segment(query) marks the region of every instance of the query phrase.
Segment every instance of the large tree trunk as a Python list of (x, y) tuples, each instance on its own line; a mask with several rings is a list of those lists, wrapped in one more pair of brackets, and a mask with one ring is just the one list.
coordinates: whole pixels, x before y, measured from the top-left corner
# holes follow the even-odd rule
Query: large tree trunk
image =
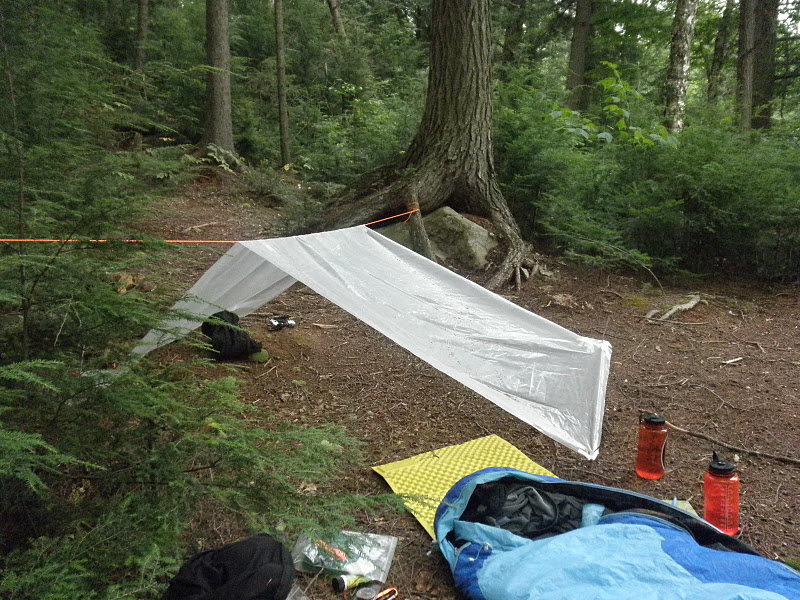
[(232, 121), (230, 69), (231, 63), (229, 40), (229, 0), (206, 0), (206, 39), (207, 61), (210, 68), (207, 76), (205, 129), (201, 146), (204, 148), (212, 144), (223, 150), (233, 153), (234, 149)]
[(753, 54), (755, 11), (756, 0), (740, 0), (739, 9), (739, 32), (737, 66), (737, 107), (739, 127), (744, 130), (750, 129), (752, 117), (753, 95)]
[(146, 54), (145, 53), (145, 48), (147, 40), (149, 25), (149, 0), (138, 0), (137, 31), (135, 52), (134, 55), (134, 70), (140, 71), (144, 68)]
[(722, 71), (728, 49), (728, 43), (735, 5), (735, 0), (726, 0), (726, 2), (720, 22), (715, 42), (713, 57), (709, 72), (708, 79), (707, 100), (713, 104), (717, 99), (722, 79)]
[(496, 180), (491, 132), (492, 116), (491, 42), (488, 0), (432, 0), (430, 67), (425, 111), (415, 137), (405, 155), (399, 162), (366, 175), (341, 197), (324, 220), (323, 227), (327, 229), (364, 223), (380, 217), (401, 213), (410, 202), (418, 201), (421, 211), (426, 213), (447, 204), (454, 208), (490, 218), (507, 244), (507, 256), (487, 285), (496, 287), (516, 274), (526, 255), (527, 248)]
[(763, 0), (758, 3), (755, 15), (753, 47), (753, 78), (752, 111), (751, 126), (755, 129), (769, 129), (771, 124), (772, 105), (776, 71), (775, 66), (775, 56), (777, 44), (778, 11), (780, 0)]
[(680, 132), (683, 127), (683, 119), (686, 101), (691, 52), (691, 46), (694, 30), (698, 0), (677, 0), (675, 15), (673, 20), (669, 62), (667, 78), (665, 84), (665, 126), (671, 133)]
[(291, 163), (289, 147), (287, 96), (284, 38), (283, 31), (283, 0), (274, 0), (275, 33), (276, 45), (276, 56), (279, 126), (281, 161), (281, 168)]
[(568, 93), (566, 104), (571, 110), (585, 111), (589, 108), (591, 97), (591, 89), (586, 77), (591, 49), (593, 0), (577, 0), (572, 39), (570, 49), (566, 87)]

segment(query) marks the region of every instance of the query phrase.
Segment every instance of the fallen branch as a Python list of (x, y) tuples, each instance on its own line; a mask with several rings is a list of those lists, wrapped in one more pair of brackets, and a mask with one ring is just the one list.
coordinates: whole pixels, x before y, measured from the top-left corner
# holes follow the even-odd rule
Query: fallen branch
[(648, 315), (638, 317), (648, 321), (649, 323), (654, 324), (664, 323), (677, 325), (692, 326), (708, 325), (711, 321), (697, 322), (686, 322), (671, 320), (656, 319), (650, 316), (650, 312)]
[(216, 221), (190, 226), (184, 229), (183, 229), (181, 233), (185, 234), (189, 233), (193, 231), (198, 231), (204, 228), (210, 226), (217, 225), (220, 223)]
[(623, 295), (611, 289), (605, 288), (601, 289), (600, 289), (595, 292), (596, 294), (605, 293), (613, 294), (614, 295), (621, 299), (624, 299)]
[(670, 428), (678, 432), (705, 440), (717, 445), (733, 451), (762, 457), (800, 466), (800, 459), (744, 448), (733, 445), (714, 438), (705, 434), (691, 431), (677, 426), (667, 421), (666, 425)]
[(700, 294), (696, 294), (690, 296), (688, 301), (682, 304), (675, 305), (671, 308), (663, 315), (658, 319), (663, 321), (669, 319), (673, 315), (679, 312), (684, 312), (690, 310), (696, 306), (700, 301)]

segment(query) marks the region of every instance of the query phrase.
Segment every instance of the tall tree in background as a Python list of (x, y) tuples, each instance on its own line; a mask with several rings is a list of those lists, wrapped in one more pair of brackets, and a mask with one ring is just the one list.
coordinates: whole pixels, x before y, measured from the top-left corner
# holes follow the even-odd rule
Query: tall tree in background
[(527, 254), (527, 247), (496, 180), (492, 139), (492, 86), (491, 67), (492, 49), (488, 0), (432, 0), (430, 66), (425, 110), (415, 137), (406, 153), (398, 162), (365, 175), (338, 199), (322, 225), (331, 228), (365, 223), (381, 216), (401, 212), (415, 201), (424, 214), (447, 204), (462, 210), (491, 218), (507, 245), (506, 257), (489, 282), (490, 287), (501, 285), (514, 274), (518, 277), (520, 267)]
[(204, 148), (212, 145), (229, 152), (234, 153), (231, 99), (231, 82), (230, 75), (231, 59), (229, 37), (229, 0), (206, 0), (206, 42), (207, 62), (209, 69), (207, 76), (206, 99), (206, 114), (204, 135), (200, 145)]
[(754, 17), (753, 53), (752, 106), (751, 127), (757, 129), (768, 129), (771, 125), (772, 106), (776, 72), (775, 61), (775, 56), (777, 44), (778, 12), (780, 0), (762, 0), (758, 2)]
[(737, 62), (737, 91), (736, 96), (739, 127), (743, 129), (750, 129), (752, 117), (753, 95), (753, 63), (754, 55), (753, 51), (755, 24), (755, 10), (756, 0), (740, 0), (739, 7), (738, 45)]
[(665, 101), (665, 126), (671, 133), (682, 131), (688, 84), (691, 50), (698, 0), (677, 0), (675, 14), (673, 21), (668, 70), (664, 91)]
[(727, 0), (722, 14), (715, 39), (714, 49), (708, 77), (707, 99), (710, 103), (714, 103), (718, 96), (722, 78), (722, 70), (728, 50), (728, 42), (732, 25), (735, 6), (735, 0)]
[(509, 64), (513, 64), (518, 57), (518, 51), (524, 35), (525, 23), (525, 16), (526, 0), (510, 0), (507, 6), (510, 18), (504, 32), (501, 57), (504, 63)]
[(149, 25), (149, 0), (138, 0), (137, 30), (136, 43), (134, 57), (134, 69), (140, 72), (143, 68), (145, 63), (146, 51), (146, 47)]
[(341, 38), (345, 40), (347, 39), (346, 33), (339, 9), (339, 5), (338, 0), (327, 0), (327, 2), (331, 16), (332, 22), (334, 29)]
[(584, 111), (588, 109), (591, 98), (591, 88), (587, 81), (586, 75), (591, 51), (593, 0), (577, 0), (576, 10), (569, 56), (568, 71), (566, 87), (568, 93), (566, 104), (570, 109)]
[(277, 81), (278, 101), (280, 146), (281, 154), (281, 167), (285, 166), (291, 163), (289, 148), (287, 94), (284, 39), (283, 28), (283, 0), (273, 0), (274, 4), (276, 55)]

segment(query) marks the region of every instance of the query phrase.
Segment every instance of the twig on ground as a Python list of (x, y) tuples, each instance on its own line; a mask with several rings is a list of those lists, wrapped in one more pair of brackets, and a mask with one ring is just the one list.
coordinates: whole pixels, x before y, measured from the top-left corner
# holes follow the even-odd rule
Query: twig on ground
[(610, 477), (605, 475), (600, 474), (593, 471), (576, 468), (573, 467), (566, 470), (573, 472), (579, 472), (589, 476), (595, 477), (606, 481), (613, 482), (619, 481), (619, 478)]
[(704, 322), (684, 322), (671, 320), (657, 319), (644, 315), (646, 316), (639, 317), (645, 319), (649, 322), (654, 324), (661, 323), (676, 324), (674, 325), (692, 326), (707, 325), (711, 322), (708, 321)]
[(759, 451), (736, 446), (709, 436), (705, 434), (688, 430), (675, 425), (667, 421), (666, 425), (670, 428), (681, 433), (702, 439), (736, 452), (739, 452), (771, 459), (795, 465), (800, 465), (800, 459), (785, 456), (772, 453)]
[(624, 299), (623, 295), (616, 291), (611, 289), (605, 288), (601, 289), (600, 289), (595, 292), (596, 294), (605, 293), (609, 293), (614, 295), (621, 299)]
[(737, 409), (739, 408), (734, 406), (725, 400), (719, 395), (707, 386), (702, 384), (692, 384), (692, 387), (703, 389), (705, 390), (717, 398), (721, 403), (720, 408), (726, 405), (731, 408)]
[(277, 365), (273, 365), (270, 369), (254, 378), (256, 380), (260, 379), (266, 376), (271, 372), (277, 368)]
[(201, 224), (190, 226), (182, 230), (181, 233), (186, 234), (192, 231), (198, 231), (206, 227), (220, 224), (219, 221), (213, 221)]
[(604, 330), (600, 330), (596, 328), (592, 328), (592, 331), (602, 334), (605, 337), (609, 337), (617, 339), (620, 339), (632, 342), (638, 341), (633, 338), (626, 337), (614, 334), (608, 333)]

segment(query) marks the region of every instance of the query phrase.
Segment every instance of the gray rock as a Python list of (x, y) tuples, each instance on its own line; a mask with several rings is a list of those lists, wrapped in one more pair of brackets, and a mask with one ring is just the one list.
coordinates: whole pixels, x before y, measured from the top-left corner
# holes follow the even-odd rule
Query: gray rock
[[(464, 217), (451, 208), (445, 206), (424, 217), (423, 221), (435, 255), (440, 259), (454, 262), (471, 269), (484, 269), (487, 264), (487, 255), (498, 243), (486, 229)], [(378, 229), (380, 233), (405, 246), (410, 247), (409, 226), (405, 223), (398, 223)]]

